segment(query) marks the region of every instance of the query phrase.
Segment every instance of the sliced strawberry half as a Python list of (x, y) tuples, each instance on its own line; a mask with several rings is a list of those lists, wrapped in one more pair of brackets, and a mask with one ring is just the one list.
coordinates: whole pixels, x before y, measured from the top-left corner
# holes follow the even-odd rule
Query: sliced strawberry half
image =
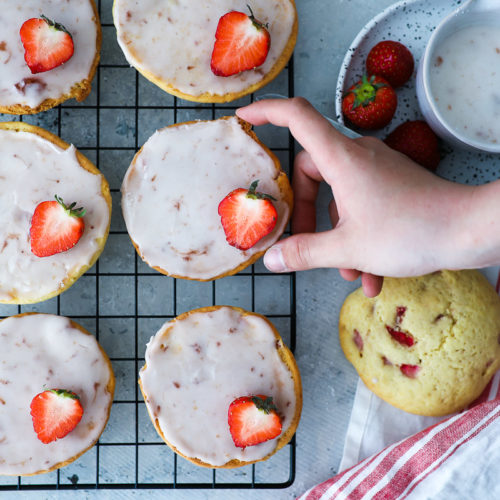
[(25, 60), (31, 71), (34, 74), (48, 71), (68, 61), (72, 56), (74, 52), (74, 45), (72, 37), (65, 27), (60, 24), (53, 21), (42, 15), (41, 18), (33, 18), (25, 21), (20, 30), (20, 35), (25, 51)]
[(255, 396), (246, 396), (238, 398), (230, 404), (228, 412), (228, 419), (229, 429), (235, 446), (243, 448), (261, 443), (275, 438), (281, 434), (282, 428), (281, 420), (277, 413), (277, 409), (273, 403), (272, 398), (261, 395)]
[(33, 426), (39, 440), (46, 444), (64, 437), (74, 429), (80, 421), (83, 415), (83, 409), (78, 395), (70, 391), (59, 389), (49, 389), (35, 396), (30, 404)]
[(270, 46), (270, 35), (265, 25), (255, 19), (252, 11), (249, 6), (250, 16), (242, 12), (232, 11), (220, 17), (215, 36), (215, 42), (211, 60), (211, 68), (213, 73), (218, 76), (227, 77), (244, 71), (253, 69), (263, 64), (267, 57)]
[(220, 203), (218, 207), (218, 212), (221, 217), (221, 222), (225, 232), (226, 238), (229, 244), (241, 250), (247, 250), (252, 247), (260, 240), (274, 230), (278, 216), (276, 209), (271, 200), (275, 200), (273, 197), (267, 194), (255, 192), (259, 181), (257, 180), (253, 182), (248, 190), (241, 188), (235, 190), (228, 194)]
[(45, 201), (39, 204), (35, 209), (31, 222), (30, 232), (31, 250), (33, 254), (39, 257), (47, 257), (71, 249), (80, 239), (84, 231), (85, 226), (83, 218), (87, 210), (80, 208), (75, 208), (75, 202), (68, 206), (64, 204), (63, 200), (56, 195), (55, 197), (56, 201)]

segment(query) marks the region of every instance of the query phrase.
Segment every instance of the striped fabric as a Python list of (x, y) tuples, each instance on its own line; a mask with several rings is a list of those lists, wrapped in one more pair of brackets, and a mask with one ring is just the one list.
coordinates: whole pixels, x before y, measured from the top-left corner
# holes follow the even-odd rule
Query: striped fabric
[[(457, 414), (442, 421), (392, 445), (332, 478), (312, 488), (299, 498), (302, 500), (330, 500), (387, 499), (394, 500), (407, 498), (418, 488), (423, 488), (428, 481), (431, 489), (425, 498), (433, 498), (432, 492), (436, 485), (434, 473), (439, 469), (439, 475), (443, 478), (453, 477), (455, 467), (460, 467), (460, 460), (449, 460), (456, 454), (470, 453), (472, 458), (482, 451), (474, 448), (474, 442), (490, 442), (500, 436), (500, 370), (492, 379), (482, 394), (470, 407), (467, 411)], [(496, 288), (500, 294), (500, 272)], [(482, 498), (491, 498), (486, 491)]]
[[(467, 445), (481, 433), (486, 431), (500, 416), (500, 392), (498, 388), (498, 373), (496, 399), (478, 405), (471, 409), (447, 419), (385, 449), (376, 455), (367, 459), (329, 480), (311, 489), (299, 498), (302, 500), (314, 500), (345, 499), (351, 500), (366, 499), (405, 499), (423, 481), (427, 479), (437, 468), (446, 466), (446, 461), (462, 447)], [(498, 426), (495, 432), (498, 436)]]

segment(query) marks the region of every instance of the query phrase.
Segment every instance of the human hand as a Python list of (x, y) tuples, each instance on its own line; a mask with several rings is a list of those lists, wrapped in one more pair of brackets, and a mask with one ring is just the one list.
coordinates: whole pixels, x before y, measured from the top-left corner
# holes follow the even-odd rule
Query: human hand
[[(367, 296), (376, 296), (382, 288), (382, 276), (405, 277), (420, 275), (445, 268), (456, 269), (468, 267), (465, 254), (457, 251), (457, 239), (462, 230), (460, 224), (461, 216), (467, 212), (474, 193), (473, 187), (451, 183), (436, 176), (374, 138), (348, 139), (333, 128), (326, 119), (302, 97), (285, 100), (263, 100), (237, 110), (238, 116), (254, 125), (272, 124), (288, 128), (305, 150), (296, 156), (292, 186), (295, 197), (295, 207), (292, 219), (292, 231), (294, 235), (279, 242), (269, 249), (264, 258), (265, 267), (274, 272), (294, 271), (322, 267), (337, 267), (345, 279), (354, 280), (361, 276), (364, 291)], [(319, 185), (323, 180), (331, 186), (334, 198), (328, 207), (333, 230), (316, 233), (316, 201)]]

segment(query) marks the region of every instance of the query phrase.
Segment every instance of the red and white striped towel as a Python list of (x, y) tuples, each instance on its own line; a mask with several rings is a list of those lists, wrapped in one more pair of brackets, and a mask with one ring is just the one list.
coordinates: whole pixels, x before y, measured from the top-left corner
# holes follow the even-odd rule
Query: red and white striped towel
[(411, 498), (474, 499), (489, 499), (500, 498), (500, 404), (500, 398), (478, 405), (465, 412), (451, 417), (389, 447), (329, 480), (314, 487), (300, 497), (300, 500), (359, 499), (398, 499)]
[[(302, 496), (300, 500), (359, 499), (377, 499), (428, 498), (459, 499), (500, 499), (500, 384), (500, 372), (497, 372), (479, 398), (464, 412), (450, 417), (445, 420), (408, 414), (389, 405), (375, 396), (360, 382), (358, 386), (346, 440), (343, 458), (340, 469), (351, 467), (336, 476), (312, 488)], [(490, 268), (484, 272), (500, 294), (500, 268)], [(411, 437), (400, 439), (413, 433)], [(383, 448), (380, 453), (373, 453)], [(352, 465), (362, 459), (357, 465)]]

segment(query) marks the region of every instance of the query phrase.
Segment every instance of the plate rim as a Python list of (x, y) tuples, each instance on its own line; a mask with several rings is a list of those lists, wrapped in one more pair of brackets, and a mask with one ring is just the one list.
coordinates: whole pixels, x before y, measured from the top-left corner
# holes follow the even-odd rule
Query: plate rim
[(426, 0), (399, 0), (384, 9), (372, 18), (362, 27), (349, 46), (341, 63), (335, 91), (335, 112), (337, 121), (343, 125), (345, 125), (342, 110), (342, 97), (346, 74), (356, 51), (361, 42), (372, 29), (376, 25), (383, 19), (387, 17), (395, 11), (403, 6), (408, 6)]

